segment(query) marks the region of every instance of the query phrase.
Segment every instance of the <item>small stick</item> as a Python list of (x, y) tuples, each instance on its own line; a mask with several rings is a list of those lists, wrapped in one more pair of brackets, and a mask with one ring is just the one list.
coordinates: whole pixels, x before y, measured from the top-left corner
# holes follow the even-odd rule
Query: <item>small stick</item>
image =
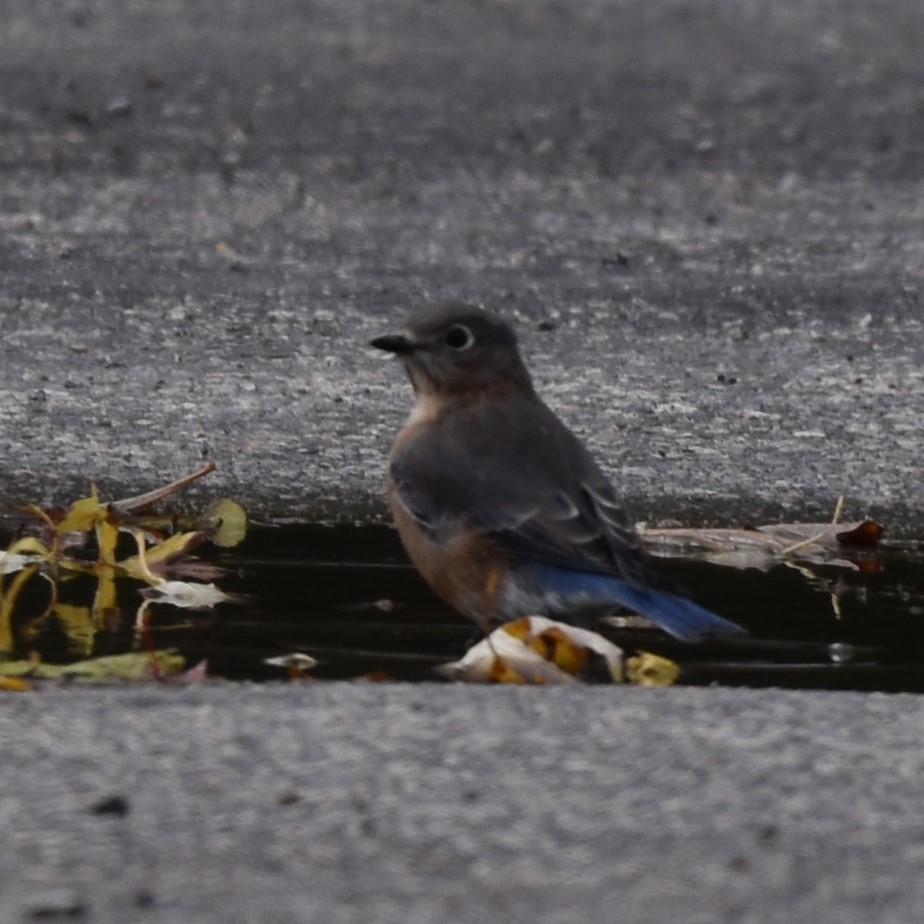
[(117, 501), (111, 502), (109, 506), (119, 512), (127, 512), (141, 508), (161, 500), (198, 479), (212, 472), (216, 469), (214, 462), (209, 462), (200, 469), (168, 484), (136, 496)]
[(484, 613), (484, 627), (486, 636), (490, 636), (494, 624), (495, 604), (497, 595), (504, 573), (498, 568), (491, 568), (488, 573), (483, 599)]
[(785, 548), (779, 553), (781, 557), (786, 556), (798, 550), (819, 540), (828, 534), (836, 525), (840, 518), (846, 498), (842, 494), (838, 499), (831, 523), (826, 526), (817, 534), (789, 546)]

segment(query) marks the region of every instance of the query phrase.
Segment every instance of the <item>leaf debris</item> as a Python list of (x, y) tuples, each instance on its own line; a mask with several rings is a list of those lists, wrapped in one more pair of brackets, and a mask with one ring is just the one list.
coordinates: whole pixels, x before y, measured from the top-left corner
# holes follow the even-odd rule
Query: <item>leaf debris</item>
[[(128, 679), (170, 676), (184, 668), (181, 655), (151, 649), (149, 636), (142, 637), (149, 650), (129, 655), (93, 658), (97, 633), (120, 616), (117, 586), (129, 579), (147, 584), (138, 618), (139, 625), (147, 627), (143, 612), (152, 599), (184, 608), (208, 609), (229, 598), (215, 584), (169, 579), (171, 573), (183, 573), (186, 556), (207, 541), (226, 548), (242, 542), (247, 530), (247, 517), (240, 505), (226, 498), (213, 503), (190, 530), (173, 532), (174, 523), (144, 514), (148, 507), (215, 469), (213, 462), (196, 471), (155, 490), (119, 501), (105, 502), (92, 484), (88, 496), (78, 499), (65, 508), (27, 506), (38, 522), (31, 533), (17, 538), (0, 555), (0, 678), (5, 678), (0, 689), (21, 689), (32, 678), (99, 680), (113, 675)], [(65, 665), (42, 663), (29, 645), (52, 617), (67, 636), (70, 652), (81, 660)], [(92, 605), (84, 606), (58, 600), (58, 588), (79, 575), (89, 575), (97, 581)], [(48, 604), (42, 611), (17, 621), (14, 635), (14, 616), (26, 589), (36, 579), (48, 585)], [(127, 534), (133, 541), (134, 553), (125, 551), (120, 539)], [(193, 563), (190, 574), (209, 574), (208, 567)], [(16, 660), (16, 653), (24, 644), (30, 655), (26, 660)]]
[(626, 660), (622, 650), (600, 634), (539, 616), (526, 616), (501, 626), (467, 652), (461, 660), (440, 666), (437, 671), (451, 679), (469, 682), (526, 684), (572, 684), (588, 680), (622, 683), (626, 681), (651, 686), (662, 686), (675, 682), (679, 672), (676, 665), (667, 659), (645, 653)]

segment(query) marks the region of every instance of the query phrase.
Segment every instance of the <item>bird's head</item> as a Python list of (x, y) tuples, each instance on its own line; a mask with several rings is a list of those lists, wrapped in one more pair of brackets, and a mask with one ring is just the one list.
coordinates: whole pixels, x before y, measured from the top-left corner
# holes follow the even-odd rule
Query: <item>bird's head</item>
[(372, 346), (395, 354), (403, 362), (417, 395), (463, 397), (501, 390), (510, 391), (523, 390), (532, 391), (531, 379), (519, 354), (515, 333), (510, 325), (500, 317), (475, 306), (457, 302), (445, 302), (426, 306), (412, 313), (408, 319), (403, 333), (381, 336), (371, 341)]

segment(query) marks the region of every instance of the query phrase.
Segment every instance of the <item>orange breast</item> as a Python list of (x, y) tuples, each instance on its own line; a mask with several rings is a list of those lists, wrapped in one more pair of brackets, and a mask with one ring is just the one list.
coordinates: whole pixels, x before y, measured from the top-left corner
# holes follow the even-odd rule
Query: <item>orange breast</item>
[(394, 520), (403, 544), (411, 560), (425, 580), (438, 595), (457, 610), (480, 624), (492, 622), (495, 596), (506, 571), (504, 559), (492, 542), (476, 532), (470, 532), (448, 537), (445, 543), (434, 542), (413, 518), (401, 501), (393, 484), (389, 478), (388, 497)]

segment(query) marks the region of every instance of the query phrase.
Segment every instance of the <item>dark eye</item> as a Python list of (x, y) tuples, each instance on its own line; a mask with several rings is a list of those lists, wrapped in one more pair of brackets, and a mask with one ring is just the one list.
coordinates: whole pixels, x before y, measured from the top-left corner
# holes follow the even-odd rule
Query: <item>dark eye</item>
[(474, 338), (470, 330), (465, 325), (454, 325), (446, 332), (445, 339), (446, 344), (453, 350), (464, 350), (470, 347), (474, 344)]

